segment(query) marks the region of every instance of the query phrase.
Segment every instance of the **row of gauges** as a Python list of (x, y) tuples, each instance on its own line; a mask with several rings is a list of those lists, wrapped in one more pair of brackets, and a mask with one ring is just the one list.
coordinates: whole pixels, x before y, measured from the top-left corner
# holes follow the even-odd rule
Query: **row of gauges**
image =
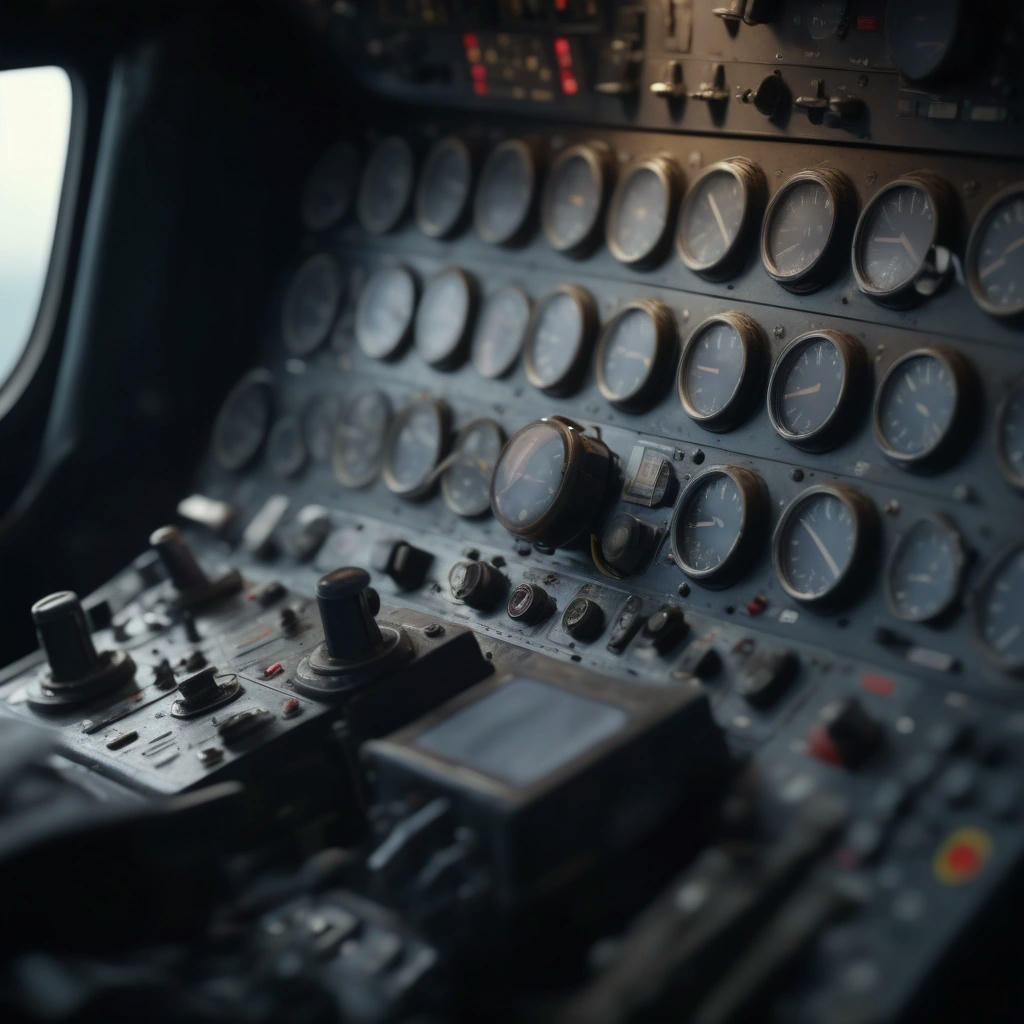
[[(495, 245), (517, 245), (528, 237), (538, 202), (543, 235), (555, 250), (578, 258), (590, 254), (604, 237), (613, 256), (625, 265), (648, 269), (666, 258), (674, 232), (678, 253), (688, 269), (709, 280), (724, 280), (741, 272), (760, 226), (760, 256), (766, 272), (782, 286), (798, 294), (814, 291), (834, 278), (850, 256), (859, 290), (882, 304), (904, 309), (932, 296), (952, 278), (959, 214), (954, 186), (930, 171), (914, 171), (881, 187), (857, 218), (857, 193), (848, 177), (834, 168), (805, 169), (784, 182), (769, 201), (765, 174), (754, 162), (739, 156), (706, 167), (683, 196), (684, 173), (672, 156), (658, 155), (634, 161), (614, 183), (616, 161), (612, 149), (602, 142), (577, 143), (560, 152), (551, 165), (542, 191), (539, 187), (540, 153), (523, 139), (504, 140), (491, 151), (474, 183), (474, 157), (469, 145), (455, 136), (444, 137), (430, 149), (417, 180), (415, 155), (407, 140), (391, 135), (373, 149), (359, 178), (357, 153), (350, 143), (340, 143), (321, 158), (308, 179), (302, 206), (305, 224), (318, 231), (340, 221), (354, 202), (363, 228), (378, 235), (396, 229), (412, 206), (419, 229), (432, 238), (449, 238), (464, 228), (471, 215), (479, 238)], [(994, 196), (975, 222), (965, 254), (966, 281), (980, 308), (997, 317), (1024, 316), (1024, 182)]]

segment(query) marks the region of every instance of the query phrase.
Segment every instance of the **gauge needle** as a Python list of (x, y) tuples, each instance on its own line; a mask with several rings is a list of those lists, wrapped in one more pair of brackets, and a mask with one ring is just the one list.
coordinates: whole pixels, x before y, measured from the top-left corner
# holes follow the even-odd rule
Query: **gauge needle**
[(628, 349), (623, 349), (619, 351), (623, 357), (641, 361), (645, 368), (649, 368), (651, 364), (651, 359), (643, 353)]
[(716, 375), (720, 373), (720, 369), (717, 367), (708, 366), (700, 364), (696, 364), (696, 369), (703, 372), (714, 374)]
[(878, 243), (900, 244), (903, 247), (915, 262), (919, 262), (920, 258), (905, 233), (901, 232), (899, 236), (890, 237), (876, 236), (873, 240)]
[(815, 384), (808, 387), (784, 394), (783, 398), (788, 399), (805, 396), (818, 393), (821, 389), (822, 386), (820, 381)]
[(909, 574), (908, 579), (911, 582), (927, 584), (931, 584), (933, 581), (933, 577), (927, 574), (922, 574)]
[[(775, 254), (776, 259), (783, 256), (797, 248), (802, 244), (802, 241), (798, 241)], [(785, 228), (781, 230), (786, 230)]]
[(824, 544), (816, 532), (805, 519), (799, 521), (809, 535), (825, 561), (834, 578), (838, 579), (840, 575), (840, 571), (838, 566), (833, 557)]
[(713, 195), (709, 192), (708, 197), (709, 204), (724, 241), (728, 245), (730, 241), (729, 235), (718, 207)]
[(914, 406), (917, 412), (924, 417), (929, 418), (930, 416), (930, 411), (927, 406), (920, 402), (915, 402)]
[(701, 528), (715, 526), (719, 528), (724, 528), (724, 523), (722, 519), (714, 515), (711, 520), (703, 521), (698, 521), (691, 524), (692, 528)]
[(1001, 651), (1007, 650), (1015, 641), (1021, 633), (1021, 626), (1015, 624), (1002, 635), (996, 643), (996, 648)]

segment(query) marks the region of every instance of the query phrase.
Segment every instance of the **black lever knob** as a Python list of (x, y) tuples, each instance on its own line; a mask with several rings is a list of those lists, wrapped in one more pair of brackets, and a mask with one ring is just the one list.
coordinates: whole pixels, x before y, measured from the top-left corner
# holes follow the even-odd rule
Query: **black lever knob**
[(60, 591), (42, 598), (32, 606), (31, 613), (39, 641), (48, 658), (52, 679), (56, 683), (71, 683), (89, 676), (99, 668), (99, 657), (94, 646), (84, 611), (76, 594), (70, 591)]
[(176, 589), (182, 592), (208, 587), (211, 581), (198, 562), (180, 531), (175, 526), (164, 526), (154, 532), (150, 538), (150, 543), (160, 557)]
[(382, 635), (374, 617), (379, 608), (379, 597), (369, 586), (370, 576), (365, 570), (354, 567), (338, 569), (322, 577), (317, 583), (317, 600), (327, 649), (332, 659), (349, 662), (363, 661), (379, 652), (383, 645)]

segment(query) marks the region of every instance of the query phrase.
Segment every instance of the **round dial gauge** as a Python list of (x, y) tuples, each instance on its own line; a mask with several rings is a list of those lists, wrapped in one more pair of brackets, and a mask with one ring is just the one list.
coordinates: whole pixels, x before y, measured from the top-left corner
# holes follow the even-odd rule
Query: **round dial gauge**
[(847, 23), (848, 0), (804, 0), (802, 20), (811, 39), (817, 42), (839, 35)]
[(269, 429), (273, 413), (272, 378), (267, 371), (260, 369), (247, 374), (228, 394), (217, 416), (213, 430), (212, 443), (213, 453), (218, 463), (226, 470), (237, 471), (245, 467), (259, 454)]
[(308, 258), (296, 272), (288, 287), (282, 311), (282, 328), (285, 345), (290, 353), (302, 357), (310, 355), (326, 340), (337, 313), (344, 289), (344, 281), (341, 269), (333, 257), (322, 253)]
[(425, 285), (416, 315), (414, 334), (416, 348), (425, 362), (439, 369), (451, 369), (463, 360), (475, 303), (476, 285), (470, 276), (459, 268), (451, 267), (442, 271)]
[(358, 345), (367, 356), (377, 359), (392, 359), (402, 350), (410, 335), (417, 298), (417, 286), (415, 277), (406, 267), (384, 267), (374, 272), (364, 285), (357, 304), (355, 319), (355, 332)]
[(596, 370), (599, 389), (604, 397), (613, 404), (626, 409), (641, 410), (649, 405), (666, 383), (666, 370), (672, 363), (676, 347), (675, 321), (668, 307), (656, 299), (635, 301), (620, 311), (606, 324), (597, 347)]
[(962, 0), (892, 0), (886, 10), (886, 26), (889, 46), (893, 61), (905, 77), (913, 81), (922, 81), (940, 76), (954, 62), (956, 48), (967, 45), (963, 35), (964, 15)]
[(520, 241), (527, 230), (533, 209), (537, 185), (537, 173), (536, 162), (532, 148), (522, 140), (510, 139), (501, 143), (491, 152), (483, 166), (474, 201), (474, 222), (478, 234), (484, 242), (499, 245), (509, 245)]
[(392, 410), (391, 403), (387, 395), (380, 390), (371, 390), (354, 396), (343, 409), (335, 427), (332, 450), (332, 466), (335, 477), (343, 485), (350, 488), (362, 488), (373, 482), (378, 476)]
[(549, 244), (557, 251), (576, 256), (584, 254), (591, 249), (601, 226), (610, 174), (610, 160), (607, 148), (601, 143), (575, 145), (563, 150), (553, 162), (544, 188), (541, 206), (542, 229)]
[(911, 306), (936, 293), (953, 272), (949, 244), (954, 200), (951, 187), (943, 180), (927, 172), (917, 172), (886, 185), (871, 199), (858, 220), (853, 239), (853, 270), (860, 290), (878, 302), (899, 308)]
[(966, 253), (965, 266), (968, 284), (975, 300), (984, 311), (996, 317), (1012, 318), (1024, 315), (1024, 183), (1019, 183), (995, 196), (985, 207), (972, 230)]
[(785, 592), (792, 598), (806, 604), (829, 608), (837, 607), (848, 600), (862, 579), (864, 568), (873, 562), (873, 547), (877, 534), (877, 515), (873, 505), (859, 492), (843, 485), (818, 485), (803, 492), (785, 510), (773, 537), (773, 557), (776, 573)]
[(306, 465), (308, 454), (300, 423), (296, 417), (288, 415), (281, 418), (274, 424), (267, 438), (267, 458), (272, 472), (283, 478), (291, 477), (299, 473)]
[(751, 231), (760, 218), (766, 195), (766, 180), (760, 168), (750, 160), (737, 157), (710, 166), (704, 170), (687, 193), (681, 205), (677, 244), (682, 261), (692, 271), (710, 280), (720, 280), (734, 275), (742, 269), (749, 249), (748, 243)]
[(918, 622), (934, 621), (949, 611), (956, 602), (960, 592), (966, 561), (965, 549), (958, 531), (945, 516), (933, 515), (917, 520), (898, 541), (887, 567), (886, 584), (888, 600), (894, 614), (907, 621)]
[(524, 355), (526, 377), (533, 386), (550, 394), (564, 395), (575, 387), (585, 368), (597, 320), (596, 306), (590, 294), (583, 289), (572, 285), (564, 285), (540, 300), (535, 307), (527, 332)]
[(613, 256), (622, 263), (632, 266), (649, 266), (663, 258), (667, 247), (682, 177), (675, 163), (668, 158), (654, 157), (633, 165), (620, 180), (611, 199), (606, 228), (607, 244)]
[(519, 356), (531, 316), (531, 305), (528, 297), (522, 290), (514, 286), (507, 286), (497, 291), (486, 300), (480, 313), (471, 346), (471, 358), (476, 369), (483, 377), (498, 378), (510, 372)]
[(767, 491), (761, 479), (753, 472), (734, 466), (715, 466), (702, 471), (686, 487), (675, 510), (670, 529), (672, 552), (677, 565), (691, 578), (705, 585), (714, 587), (729, 585), (749, 566), (762, 540), (769, 513)]
[(974, 622), (976, 635), (986, 656), (999, 668), (1019, 676), (1024, 674), (1024, 618), (1021, 613), (1024, 602), (1024, 546), (1018, 545), (998, 557), (987, 573), (974, 599)]
[(424, 397), (413, 401), (399, 411), (391, 425), (384, 445), (383, 478), (386, 485), (392, 492), (407, 498), (417, 498), (427, 495), (435, 481), (435, 468), (445, 453), (449, 440), (451, 413), (446, 403), (439, 399)]
[(415, 216), (417, 225), (423, 233), (433, 238), (449, 238), (464, 222), (467, 215), (472, 184), (472, 155), (467, 145), (458, 137), (450, 136), (438, 141), (428, 153), (420, 175), (415, 198)]
[(496, 463), (506, 440), (504, 432), (498, 423), (491, 419), (482, 418), (469, 422), (456, 436), (448, 465), (441, 478), (442, 495), (448, 507), (459, 515), (467, 517), (478, 517), (490, 510), (490, 487)]
[(306, 228), (312, 231), (323, 231), (342, 220), (351, 207), (358, 177), (358, 156), (354, 147), (349, 142), (340, 142), (326, 151), (314, 165), (309, 175), (302, 195), (301, 210), (302, 221)]
[(973, 410), (972, 393), (972, 371), (966, 361), (956, 352), (939, 348), (925, 348), (907, 353), (892, 365), (882, 381), (874, 406), (874, 429), (877, 442), (890, 459), (906, 467), (933, 468), (947, 463), (957, 448), (967, 440), (970, 415)]
[(677, 375), (677, 388), (681, 404), (689, 417), (708, 429), (725, 430), (733, 428), (748, 414), (759, 391), (768, 361), (768, 345), (760, 326), (747, 315), (731, 312), (710, 317), (695, 328), (685, 344)]
[(761, 237), (761, 257), (763, 266), (772, 278), (789, 290), (801, 295), (816, 290), (833, 278), (845, 258), (856, 202), (855, 190), (847, 177), (833, 170), (806, 170), (788, 179), (773, 196), (765, 213)]
[(1001, 402), (997, 413), (996, 424), (996, 451), (1001, 470), (1008, 482), (1019, 492), (1024, 493), (1024, 378), (1019, 378)]
[(585, 434), (579, 426), (558, 416), (531, 423), (513, 435), (500, 454), (492, 480), (490, 496), (491, 508), (497, 520), (512, 533), (532, 541), (552, 547), (562, 546), (590, 528), (607, 494), (611, 477), (611, 455), (603, 443)]
[(413, 192), (415, 176), (415, 158), (410, 145), (401, 137), (391, 136), (381, 141), (373, 150), (365, 166), (358, 195), (357, 210), (360, 222), (366, 230), (374, 234), (384, 234), (396, 228), (408, 209)]
[(807, 451), (824, 451), (833, 447), (848, 434), (853, 424), (857, 407), (864, 401), (868, 362), (863, 346), (850, 336), (834, 331), (816, 331), (800, 336), (787, 346), (774, 365), (769, 380), (768, 413), (775, 430), (787, 441)]
[(309, 403), (303, 417), (303, 433), (310, 456), (314, 461), (323, 462), (330, 458), (333, 443), (336, 424), (341, 413), (341, 400), (333, 396), (318, 396)]

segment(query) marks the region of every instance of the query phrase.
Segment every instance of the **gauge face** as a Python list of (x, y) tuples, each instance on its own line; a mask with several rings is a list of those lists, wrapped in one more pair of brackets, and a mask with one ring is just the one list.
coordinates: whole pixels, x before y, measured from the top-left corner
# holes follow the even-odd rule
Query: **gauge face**
[(675, 176), (666, 161), (655, 159), (637, 165), (622, 178), (612, 199), (607, 226), (607, 242), (614, 257), (629, 266), (648, 264), (662, 254), (670, 226), (670, 219), (674, 202)]
[(889, 45), (893, 60), (904, 76), (913, 81), (921, 81), (940, 74), (953, 55), (961, 31), (962, 0), (900, 0), (888, 7), (886, 20)]
[(1005, 398), (1000, 407), (997, 418), (996, 448), (1001, 470), (1010, 484), (1018, 490), (1024, 492), (1024, 380), (1019, 380)]
[(471, 277), (460, 269), (452, 267), (443, 271), (428, 282), (424, 289), (416, 315), (414, 336), (417, 351), (428, 364), (440, 368), (452, 368), (463, 359), (474, 303), (475, 285)]
[(837, 332), (816, 332), (799, 337), (782, 353), (772, 372), (769, 383), (768, 412), (776, 431), (789, 442), (811, 450), (823, 450), (832, 446), (849, 425), (848, 421), (853, 394), (860, 382), (860, 371), (866, 360), (862, 347), (854, 340)]
[(385, 392), (374, 390), (356, 395), (343, 409), (335, 427), (332, 450), (332, 466), (336, 479), (346, 487), (354, 488), (365, 487), (375, 480), (379, 474), (382, 456), (392, 411), (391, 403)]
[(432, 398), (422, 398), (414, 401), (398, 412), (389, 430), (384, 452), (383, 473), (384, 482), (393, 493), (410, 498), (421, 497), (432, 488), (435, 467), (444, 454), (447, 443), (450, 414), (444, 402)]
[(979, 639), (989, 657), (1001, 668), (1019, 675), (1024, 671), (1024, 617), (1021, 612), (1024, 602), (1024, 547), (1018, 546), (999, 558), (989, 571), (975, 600), (975, 627)]
[(680, 400), (688, 416), (711, 429), (726, 429), (737, 424), (749, 410), (751, 402), (761, 383), (766, 360), (767, 346), (759, 325), (742, 314), (730, 313), (711, 317), (696, 328), (686, 343), (679, 366), (677, 385)]
[(301, 210), (302, 219), (306, 228), (312, 231), (323, 231), (342, 220), (351, 206), (358, 176), (358, 157), (355, 149), (349, 142), (341, 142), (327, 150), (312, 168), (303, 191)]
[(481, 311), (471, 345), (471, 358), (476, 369), (483, 377), (498, 378), (510, 372), (519, 356), (531, 315), (530, 301), (522, 290), (513, 286), (506, 286), (495, 293), (486, 300)]
[(213, 432), (213, 453), (219, 464), (226, 470), (237, 471), (249, 464), (259, 453), (269, 430), (273, 411), (271, 377), (266, 371), (258, 370), (247, 375), (231, 390), (218, 413)]
[(514, 243), (524, 232), (530, 219), (536, 187), (536, 168), (533, 153), (529, 146), (520, 140), (506, 140), (492, 151), (483, 167), (474, 202), (474, 220), (477, 232), (484, 241), (492, 244), (505, 245)]
[(596, 362), (598, 385), (602, 394), (609, 402), (627, 408), (638, 408), (647, 403), (664, 383), (663, 367), (668, 360), (674, 336), (674, 326), (671, 314), (664, 305), (653, 300), (642, 300), (621, 311), (605, 326), (597, 351)]
[(310, 402), (303, 417), (303, 432), (307, 448), (312, 459), (318, 462), (324, 462), (331, 456), (336, 424), (341, 413), (341, 400), (333, 396), (318, 396)]
[(596, 317), (593, 301), (587, 292), (573, 286), (564, 286), (538, 301), (528, 329), (524, 355), (527, 378), (534, 387), (552, 393), (565, 393), (574, 386), (585, 365)]
[(502, 428), (493, 419), (479, 419), (469, 423), (460, 432), (453, 445), (453, 458), (441, 478), (442, 493), (447, 506), (461, 516), (474, 517), (483, 515), (490, 510), (490, 487), (495, 467), (506, 439)]
[(842, 26), (846, 23), (848, 0), (804, 0), (803, 9), (803, 22), (812, 40), (819, 41), (834, 37), (839, 34)]
[(497, 518), (508, 527), (526, 531), (542, 522), (556, 504), (568, 464), (568, 444), (560, 431), (550, 423), (538, 421), (514, 435), (501, 454), (494, 472), (491, 495), (491, 506)]
[(1024, 313), (1024, 185), (1017, 185), (995, 197), (981, 214), (972, 232), (966, 255), (967, 278), (973, 296), (982, 309), (992, 315), (1002, 317), (1016, 317)]
[(896, 615), (908, 621), (925, 622), (937, 619), (953, 606), (959, 594), (965, 562), (964, 544), (954, 526), (943, 516), (931, 516), (917, 520), (899, 540), (888, 565), (886, 582), (890, 606)]
[(542, 203), (542, 226), (547, 241), (556, 251), (577, 254), (588, 248), (600, 226), (601, 216), (603, 212), (607, 178), (605, 157), (591, 145), (572, 146), (559, 155), (552, 166), (545, 186)]
[(365, 166), (358, 196), (358, 216), (364, 228), (373, 234), (384, 234), (396, 228), (407, 210), (413, 193), (415, 173), (415, 160), (411, 147), (404, 139), (393, 136), (381, 141), (372, 152)]
[(267, 438), (267, 459), (273, 473), (284, 478), (294, 476), (302, 470), (306, 463), (308, 454), (300, 423), (295, 416), (284, 416), (275, 423)]
[(366, 283), (360, 295), (356, 310), (355, 331), (358, 344), (366, 355), (376, 359), (393, 358), (403, 347), (409, 336), (416, 303), (416, 282), (411, 272), (403, 267), (390, 267), (375, 271)]
[(461, 139), (449, 136), (438, 141), (429, 152), (420, 175), (416, 196), (416, 222), (422, 232), (430, 237), (442, 238), (451, 236), (463, 222), (467, 212), (472, 185), (472, 159), (469, 149)]
[(317, 254), (305, 261), (292, 278), (284, 301), (282, 321), (283, 336), (287, 350), (297, 356), (308, 356), (325, 341), (336, 316), (343, 292), (343, 277), (341, 269), (335, 260), (327, 254)]

